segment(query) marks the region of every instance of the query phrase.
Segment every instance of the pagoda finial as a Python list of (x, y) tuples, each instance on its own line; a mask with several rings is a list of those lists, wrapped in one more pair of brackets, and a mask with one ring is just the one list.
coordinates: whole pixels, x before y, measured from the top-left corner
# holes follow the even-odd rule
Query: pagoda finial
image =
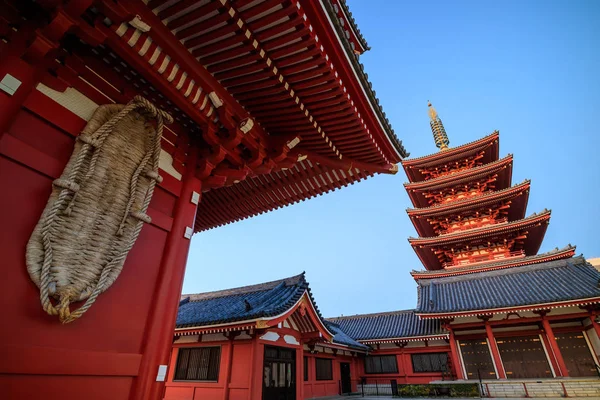
[(428, 100), (428, 112), (430, 119), (430, 124), (434, 138), (435, 143), (438, 148), (442, 151), (448, 149), (449, 140), (442, 122), (437, 113), (437, 112), (430, 102)]

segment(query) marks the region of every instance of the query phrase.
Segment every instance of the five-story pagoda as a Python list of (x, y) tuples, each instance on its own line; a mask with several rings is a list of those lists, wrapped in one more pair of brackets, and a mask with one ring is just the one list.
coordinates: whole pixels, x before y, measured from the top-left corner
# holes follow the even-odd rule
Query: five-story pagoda
[(448, 148), (449, 140), (441, 120), (433, 106), (429, 103), (430, 124), (436, 145), (441, 151), (424, 157), (403, 160), (402, 164), (409, 179), (405, 186), (414, 207), (406, 211), (419, 234), (419, 238), (409, 238), (410, 243), (427, 270), (452, 270), (460, 267), (482, 265), (492, 262), (515, 260), (536, 254), (542, 242), (550, 216), (548, 209), (525, 218), (530, 184), (528, 180), (511, 187), (513, 159), (512, 154), (499, 159), (499, 135), (497, 131), (476, 141), (454, 148)]

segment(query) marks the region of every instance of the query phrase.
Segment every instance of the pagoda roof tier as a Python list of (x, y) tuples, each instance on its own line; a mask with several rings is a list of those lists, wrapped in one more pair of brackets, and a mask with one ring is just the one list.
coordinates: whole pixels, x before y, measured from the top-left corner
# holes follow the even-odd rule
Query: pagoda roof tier
[(485, 263), (480, 263), (463, 267), (458, 267), (450, 269), (435, 270), (431, 271), (423, 270), (417, 271), (413, 270), (411, 274), (415, 280), (428, 279), (433, 279), (452, 276), (477, 273), (484, 271), (488, 271), (522, 266), (563, 259), (573, 257), (575, 254), (576, 246), (569, 245), (560, 249), (557, 248), (549, 252), (518, 258), (509, 258), (497, 261), (492, 261)]
[(495, 174), (498, 175), (495, 181), (495, 190), (501, 190), (510, 187), (512, 178), (513, 155), (510, 154), (505, 157), (496, 161), (452, 174), (439, 177), (425, 181), (404, 184), (410, 198), (414, 207), (427, 207), (428, 203), (424, 194), (430, 192), (453, 187), (458, 185), (477, 181)]
[(428, 207), (408, 209), (407, 212), (419, 235), (423, 237), (436, 235), (433, 228), (428, 221), (429, 218), (441, 217), (451, 215), (456, 215), (472, 209), (477, 209), (490, 206), (509, 199), (511, 202), (507, 217), (508, 221), (522, 220), (525, 216), (529, 193), (530, 181), (527, 180), (519, 184), (502, 190), (486, 192), (479, 196), (471, 197), (451, 202), (438, 204)]
[(435, 270), (442, 269), (443, 266), (433, 251), (437, 248), (463, 244), (473, 246), (483, 241), (508, 235), (512, 233), (524, 230), (528, 230), (523, 248), (524, 252), (527, 256), (536, 254), (543, 240), (551, 215), (551, 210), (544, 210), (542, 212), (517, 221), (494, 224), (480, 228), (476, 228), (464, 231), (432, 237), (412, 238), (408, 238), (409, 242), (419, 257), (421, 261), (427, 270)]
[(153, 1), (147, 4), (154, 15), (143, 15), (142, 19), (151, 25), (150, 36), (164, 33), (177, 41), (182, 51), (186, 51), (192, 59), (215, 78), (226, 92), (271, 136), (282, 137), (300, 136), (302, 140), (298, 148), (312, 151), (328, 157), (354, 159), (358, 161), (379, 164), (396, 163), (408, 154), (394, 134), (364, 73), (360, 68), (353, 53), (348, 56), (349, 41), (343, 31), (339, 34), (338, 19), (331, 20), (328, 9), (320, 2), (294, 0), (287, 2), (272, 0), (245, 1), (213, 0), (199, 7), (191, 7), (188, 0)]
[(502, 270), (480, 272), (475, 274), (419, 281), (417, 314), (423, 319), (436, 318), (446, 318), (495, 314), (502, 313), (543, 310), (571, 306), (580, 306), (588, 304), (600, 303), (600, 289), (598, 285), (600, 273), (581, 256)]
[(481, 160), (484, 164), (499, 160), (499, 131), (494, 131), (493, 133), (475, 141), (459, 146), (425, 156), (403, 160), (402, 164), (408, 177), (410, 182), (419, 182), (425, 179), (419, 170), (425, 168), (429, 168), (443, 165), (454, 161), (472, 156), (479, 152), (484, 151), (484, 156)]

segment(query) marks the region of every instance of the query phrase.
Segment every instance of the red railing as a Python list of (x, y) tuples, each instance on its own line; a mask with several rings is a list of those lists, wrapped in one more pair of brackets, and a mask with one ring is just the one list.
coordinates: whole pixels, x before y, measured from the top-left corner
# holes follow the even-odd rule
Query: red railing
[[(497, 219), (490, 219), (484, 222), (483, 219), (474, 219), (467, 221), (463, 222), (462, 225), (456, 226), (452, 226), (445, 230), (440, 232), (440, 234), (446, 234), (464, 231), (502, 223), (508, 222), (508, 218), (501, 218)], [(490, 216), (485, 218), (491, 218)]]
[(522, 249), (517, 251), (498, 253), (492, 253), (480, 255), (473, 255), (463, 259), (457, 260), (451, 262), (443, 263), (443, 267), (446, 268), (459, 267), (492, 261), (504, 260), (505, 259), (520, 258), (525, 256), (525, 253)]

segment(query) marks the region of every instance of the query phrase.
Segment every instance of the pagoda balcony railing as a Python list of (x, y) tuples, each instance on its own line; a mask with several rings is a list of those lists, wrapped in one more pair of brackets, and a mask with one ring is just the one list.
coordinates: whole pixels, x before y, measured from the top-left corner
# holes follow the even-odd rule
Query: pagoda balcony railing
[(522, 249), (517, 251), (497, 253), (493, 253), (478, 255), (474, 255), (459, 260), (455, 260), (451, 262), (447, 262), (442, 264), (444, 268), (448, 268), (470, 266), (484, 263), (492, 261), (498, 261), (508, 259), (525, 257), (525, 253)]
[(508, 218), (499, 218), (497, 219), (491, 219), (484, 221), (480, 219), (474, 219), (469, 221), (469, 223), (464, 223), (459, 226), (454, 226), (444, 230), (440, 231), (440, 235), (448, 234), (452, 233), (465, 231), (473, 229), (480, 228), (484, 227), (508, 222)]

